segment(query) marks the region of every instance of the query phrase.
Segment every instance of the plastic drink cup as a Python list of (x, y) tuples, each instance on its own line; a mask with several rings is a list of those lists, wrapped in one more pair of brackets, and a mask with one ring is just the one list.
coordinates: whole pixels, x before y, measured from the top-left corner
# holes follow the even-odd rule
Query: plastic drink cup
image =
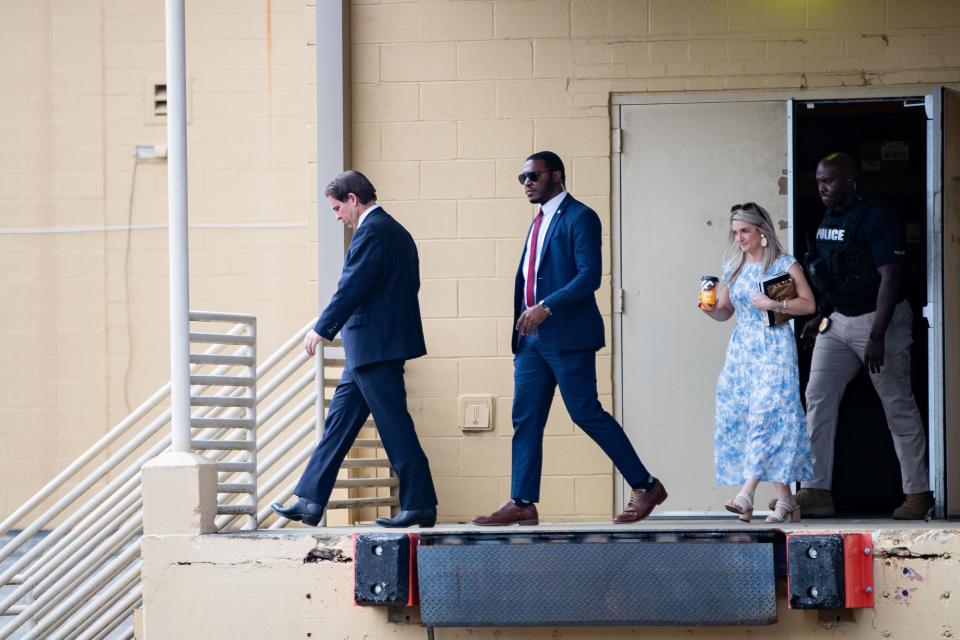
[(699, 302), (701, 306), (708, 309), (714, 307), (717, 302), (717, 287), (719, 283), (719, 278), (712, 276), (703, 276), (701, 280), (699, 296)]

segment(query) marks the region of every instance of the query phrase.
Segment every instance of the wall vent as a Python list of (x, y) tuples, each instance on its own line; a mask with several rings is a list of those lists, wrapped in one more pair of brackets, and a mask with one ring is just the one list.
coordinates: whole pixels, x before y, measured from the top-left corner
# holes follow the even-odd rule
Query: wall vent
[(166, 83), (162, 84), (153, 84), (153, 114), (157, 117), (166, 117), (167, 113), (167, 94)]
[[(166, 127), (169, 112), (168, 89), (165, 75), (157, 73), (146, 76), (143, 80), (143, 115), (145, 124), (153, 126)], [(185, 85), (186, 95), (186, 120), (190, 124), (192, 103), (191, 95), (192, 85), (191, 78), (187, 77)]]

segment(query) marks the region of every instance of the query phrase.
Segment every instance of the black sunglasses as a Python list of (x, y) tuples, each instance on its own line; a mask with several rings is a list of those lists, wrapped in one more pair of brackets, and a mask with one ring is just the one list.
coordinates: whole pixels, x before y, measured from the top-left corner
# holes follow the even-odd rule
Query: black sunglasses
[(758, 210), (759, 208), (757, 204), (753, 202), (748, 202), (746, 203), (733, 205), (730, 210), (730, 213), (734, 213), (739, 210), (745, 210), (743, 211), (752, 210)]
[(538, 172), (532, 171), (520, 173), (517, 177), (520, 184), (524, 184), (528, 179), (532, 182), (537, 182), (539, 178), (543, 173), (547, 173), (556, 170), (545, 170)]

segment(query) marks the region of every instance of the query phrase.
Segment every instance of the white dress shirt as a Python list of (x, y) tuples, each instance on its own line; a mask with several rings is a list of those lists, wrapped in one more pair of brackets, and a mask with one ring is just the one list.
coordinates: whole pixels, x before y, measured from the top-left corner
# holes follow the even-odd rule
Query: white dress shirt
[(358, 220), (357, 226), (355, 230), (358, 230), (363, 223), (366, 217), (373, 211), (378, 208), (381, 208), (379, 204), (374, 204), (374, 205), (365, 210), (361, 215)]
[[(544, 215), (538, 231), (537, 244), (537, 251), (535, 267), (535, 276), (539, 271), (540, 261), (542, 254), (547, 230), (557, 211), (562, 201), (566, 197), (567, 193), (563, 191), (545, 203), (541, 205)], [(524, 293), (526, 290), (526, 285), (533, 226), (531, 224), (531, 233), (528, 233), (524, 254), (522, 269), (524, 281)], [(539, 301), (537, 289), (536, 279), (534, 285), (534, 297), (535, 303)], [(526, 300), (524, 295), (523, 307), (526, 308)]]

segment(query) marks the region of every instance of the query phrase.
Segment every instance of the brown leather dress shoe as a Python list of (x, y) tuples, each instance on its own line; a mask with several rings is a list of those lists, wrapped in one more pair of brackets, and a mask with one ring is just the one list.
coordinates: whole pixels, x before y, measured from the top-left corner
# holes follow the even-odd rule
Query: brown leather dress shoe
[(645, 492), (638, 489), (633, 490), (627, 506), (623, 512), (614, 518), (614, 523), (621, 524), (636, 522), (646, 518), (652, 511), (655, 507), (665, 501), (668, 495), (661, 482), (658, 479), (652, 489)]
[(480, 526), (505, 526), (517, 524), (520, 525), (537, 525), (539, 521), (536, 506), (532, 503), (526, 507), (517, 506), (511, 499), (501, 506), (498, 510), (491, 514), (486, 516), (478, 516), (473, 519), (472, 523)]

